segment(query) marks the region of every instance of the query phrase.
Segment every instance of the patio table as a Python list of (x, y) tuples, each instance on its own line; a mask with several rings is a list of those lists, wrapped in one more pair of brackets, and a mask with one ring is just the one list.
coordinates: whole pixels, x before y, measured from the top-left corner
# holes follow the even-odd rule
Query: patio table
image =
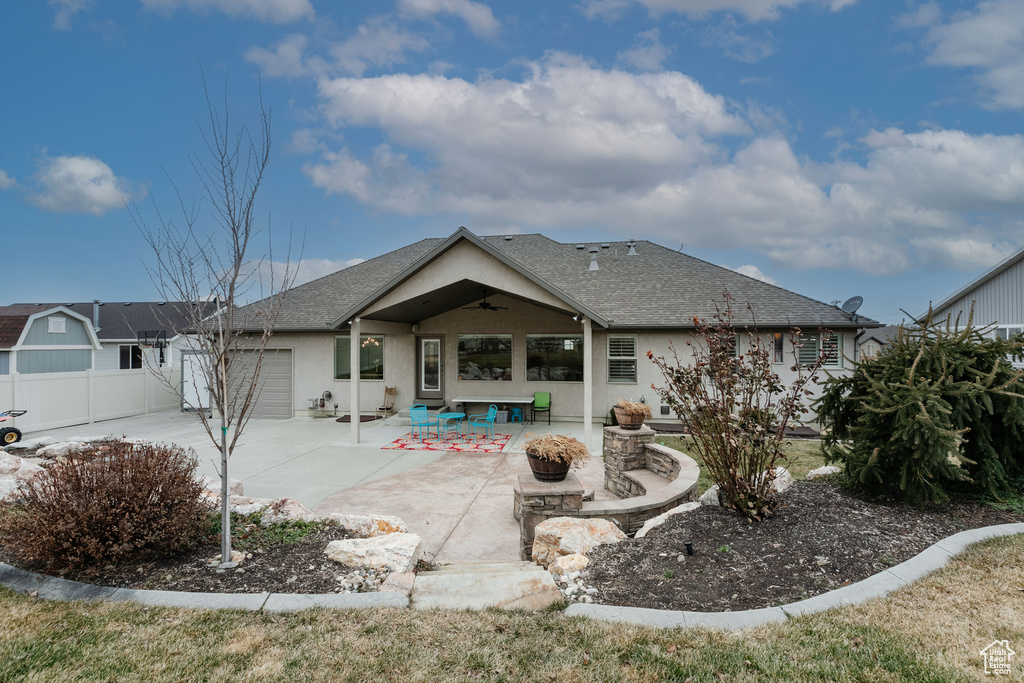
[(465, 417), (465, 413), (461, 412), (447, 412), (445, 413), (439, 413), (437, 417), (439, 421), (439, 436), (442, 436), (442, 440), (446, 440), (451, 429), (450, 421), (454, 421), (454, 433), (456, 437), (462, 438), (461, 427), (461, 422)]

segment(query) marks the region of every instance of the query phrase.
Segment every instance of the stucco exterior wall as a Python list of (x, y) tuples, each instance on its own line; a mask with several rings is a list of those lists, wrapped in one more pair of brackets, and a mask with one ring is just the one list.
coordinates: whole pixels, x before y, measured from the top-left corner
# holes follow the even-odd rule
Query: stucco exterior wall
[[(526, 396), (538, 391), (550, 391), (552, 395), (552, 418), (582, 420), (583, 382), (526, 381), (526, 335), (531, 334), (582, 334), (582, 327), (571, 316), (513, 298), (496, 294), (488, 299), (495, 305), (509, 307), (506, 311), (456, 310), (419, 322), (417, 333), (413, 333), (410, 325), (361, 320), (361, 334), (384, 335), (384, 381), (361, 381), (360, 412), (371, 412), (383, 402), (384, 386), (398, 386), (396, 407), (400, 409), (416, 402), (416, 339), (423, 336), (444, 335), (444, 393), (447, 400), (459, 395), (500, 396)], [(674, 343), (682, 360), (693, 358), (688, 348), (689, 331), (595, 330), (593, 336), (594, 375), (593, 398), (595, 420), (601, 421), (619, 397), (638, 401), (642, 396), (652, 407), (656, 420), (672, 421), (674, 416), (660, 416), (660, 402), (650, 385), (661, 385), (662, 379), (655, 365), (645, 357), (649, 349), (657, 355), (670, 356), (669, 344)], [(349, 412), (349, 380), (334, 380), (334, 333), (323, 333), (278, 333), (273, 336), (270, 346), (293, 349), (294, 363), (294, 407), (300, 414), (308, 408), (308, 398), (320, 396), (325, 389), (334, 394), (328, 409), (338, 402), (339, 411)], [(512, 381), (458, 380), (457, 350), (459, 334), (511, 334), (513, 340)], [(608, 334), (637, 333), (637, 381), (633, 383), (608, 383)], [(784, 382), (794, 378), (792, 353), (787, 351), (786, 362), (774, 366)], [(853, 333), (843, 332), (843, 348), (847, 355), (852, 355)], [(750, 342), (741, 338), (740, 351), (745, 350)], [(829, 372), (848, 373), (848, 369), (840, 368)]]

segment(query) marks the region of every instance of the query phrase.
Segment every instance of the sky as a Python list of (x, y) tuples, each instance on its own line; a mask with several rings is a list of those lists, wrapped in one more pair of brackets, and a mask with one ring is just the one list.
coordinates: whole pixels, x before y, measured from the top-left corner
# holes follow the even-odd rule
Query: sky
[[(3, 238), (1, 303), (161, 299), (147, 271), (155, 259), (132, 216), (175, 221), (203, 193), (190, 158), (203, 159), (208, 97), (234, 128), (259, 126), (260, 99), (271, 115), (272, 159), (257, 201), (262, 246), (253, 256), (283, 260), (290, 242), (301, 280), (309, 280), (421, 239), (447, 236), (463, 225), (478, 235), (539, 232), (562, 242), (646, 239), (826, 302), (863, 296), (862, 314), (890, 324), (937, 303), (1024, 245), (1024, 3), (1019, 0), (608, 0), (486, 2), (473, 0), (43, 0), (0, 3), (0, 232)], [(200, 228), (213, 219), (200, 204)]]

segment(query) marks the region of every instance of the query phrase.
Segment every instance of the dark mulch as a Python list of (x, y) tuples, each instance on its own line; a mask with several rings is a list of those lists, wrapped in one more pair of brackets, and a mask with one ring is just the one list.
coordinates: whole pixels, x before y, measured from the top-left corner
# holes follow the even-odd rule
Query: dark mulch
[[(660, 423), (654, 422), (644, 422), (645, 426), (649, 427), (659, 434), (687, 434), (688, 430), (685, 425), (679, 422)], [(787, 427), (784, 432), (785, 438), (804, 438), (808, 439), (817, 438), (821, 435), (813, 429), (805, 426), (799, 426), (795, 427)]]
[[(366, 415), (360, 415), (360, 423), (372, 422), (380, 418), (379, 417)], [(346, 415), (336, 419), (336, 422), (341, 423), (351, 423), (352, 420), (351, 415)]]
[[(596, 548), (590, 555), (588, 585), (598, 589), (596, 603), (691, 611), (720, 611), (762, 608), (801, 600), (863, 579), (910, 558), (941, 539), (966, 529), (1024, 520), (1024, 515), (1001, 511), (980, 504), (954, 503), (923, 508), (867, 501), (830, 483), (797, 482), (782, 496), (775, 516), (759, 523), (750, 523), (728, 509), (707, 507), (673, 517), (645, 537)], [(685, 541), (693, 542), (694, 556), (686, 556)]]
[[(353, 571), (328, 559), (323, 550), (330, 541), (354, 537), (350, 532), (340, 526), (329, 526), (311, 533), (295, 543), (271, 545), (267, 544), (248, 550), (251, 555), (236, 568), (220, 570), (209, 562), (220, 559), (220, 540), (213, 540), (187, 553), (170, 558), (130, 563), (83, 572), (69, 572), (61, 575), (65, 578), (106, 586), (191, 592), (243, 593), (330, 593), (339, 591), (338, 577)], [(0, 549), (0, 560), (17, 566), (17, 562)]]

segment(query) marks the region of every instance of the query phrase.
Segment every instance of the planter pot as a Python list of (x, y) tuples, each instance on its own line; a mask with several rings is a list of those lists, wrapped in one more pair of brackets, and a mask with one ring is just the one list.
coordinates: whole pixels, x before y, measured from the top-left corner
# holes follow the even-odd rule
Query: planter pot
[(570, 464), (563, 461), (559, 461), (543, 460), (528, 451), (527, 452), (527, 458), (534, 476), (538, 481), (551, 482), (563, 481), (566, 477), (570, 469)]
[(614, 411), (619, 427), (629, 430), (638, 430), (644, 425), (644, 416), (633, 416), (626, 413), (618, 408), (614, 408)]

